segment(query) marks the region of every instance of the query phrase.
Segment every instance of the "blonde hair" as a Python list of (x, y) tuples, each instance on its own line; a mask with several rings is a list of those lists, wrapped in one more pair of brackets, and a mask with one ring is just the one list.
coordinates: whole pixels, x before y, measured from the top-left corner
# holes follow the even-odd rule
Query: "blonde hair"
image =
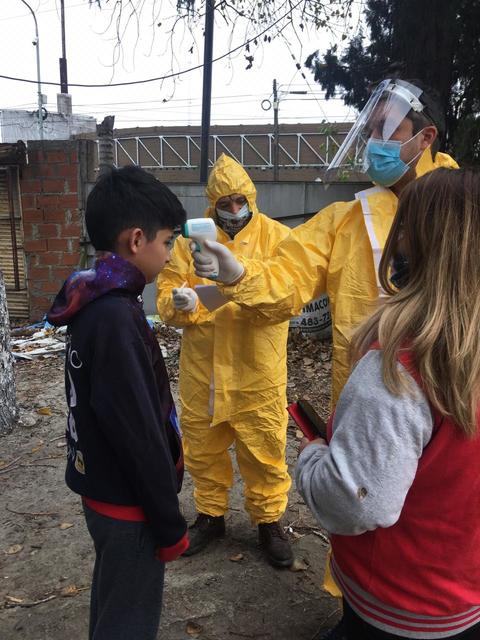
[[(458, 170), (440, 168), (410, 183), (402, 193), (397, 213), (388, 237), (379, 270), (381, 284), (391, 297), (356, 331), (352, 341), (352, 358), (356, 360), (366, 353), (375, 340), (379, 340), (383, 355), (383, 380), (388, 389), (396, 395), (407, 390), (408, 383), (397, 367), (397, 355), (403, 349), (411, 350), (422, 381), (423, 389), (432, 405), (442, 414), (451, 418), (468, 437), (477, 432), (477, 412), (479, 404), (480, 368), (480, 173), (470, 169)], [(389, 278), (393, 258), (400, 253), (408, 259), (408, 282), (398, 292), (391, 284)]]

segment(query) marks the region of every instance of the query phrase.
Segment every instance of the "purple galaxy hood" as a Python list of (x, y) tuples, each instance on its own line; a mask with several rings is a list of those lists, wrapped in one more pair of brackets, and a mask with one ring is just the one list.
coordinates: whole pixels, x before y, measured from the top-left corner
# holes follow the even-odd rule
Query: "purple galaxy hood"
[(115, 289), (121, 289), (136, 295), (141, 294), (146, 284), (145, 277), (137, 267), (114, 253), (106, 253), (97, 259), (93, 268), (86, 270), (75, 272), (67, 279), (54, 301), (52, 306), (47, 315), (48, 322), (55, 326), (65, 325), (82, 309), (91, 302)]

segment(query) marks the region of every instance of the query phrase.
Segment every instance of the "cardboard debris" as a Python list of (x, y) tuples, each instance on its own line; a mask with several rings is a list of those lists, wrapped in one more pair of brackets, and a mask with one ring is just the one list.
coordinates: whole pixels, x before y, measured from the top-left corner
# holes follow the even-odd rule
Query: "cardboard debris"
[(37, 357), (52, 357), (65, 350), (65, 339), (66, 327), (54, 328), (46, 324), (43, 328), (36, 330), (32, 333), (32, 329), (37, 327), (25, 327), (12, 332), (11, 345), (13, 356), (20, 359), (32, 360)]

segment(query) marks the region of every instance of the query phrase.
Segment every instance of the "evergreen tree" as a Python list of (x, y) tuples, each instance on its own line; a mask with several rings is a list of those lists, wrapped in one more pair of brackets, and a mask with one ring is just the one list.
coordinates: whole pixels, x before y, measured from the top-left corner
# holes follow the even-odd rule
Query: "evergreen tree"
[(446, 120), (446, 134), (444, 145), (461, 162), (480, 162), (480, 0), (406, 0), (367, 0), (364, 17), (368, 36), (362, 33), (350, 40), (341, 53), (338, 44), (331, 47), (324, 56), (314, 53), (307, 58), (306, 65), (313, 71), (315, 79), (327, 93), (327, 99), (340, 90), (346, 104), (360, 108), (365, 104), (372, 84), (394, 73), (408, 79), (417, 79), (437, 90)]

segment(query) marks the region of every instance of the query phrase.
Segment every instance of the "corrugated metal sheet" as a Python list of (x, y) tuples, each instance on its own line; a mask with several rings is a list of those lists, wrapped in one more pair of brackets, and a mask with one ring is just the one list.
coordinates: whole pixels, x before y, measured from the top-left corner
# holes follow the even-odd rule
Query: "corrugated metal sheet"
[[(21, 211), (18, 188), (18, 169), (14, 167), (0, 167), (0, 268), (4, 276), (9, 314), (11, 318), (28, 319), (28, 296), (26, 284), (25, 265), (25, 256), (23, 246), (23, 237), (21, 219)], [(12, 221), (10, 209), (11, 203), (13, 204), (13, 235), (12, 232)], [(12, 190), (11, 197), (9, 195), (9, 184)], [(14, 237), (16, 250), (14, 250), (13, 239)]]

